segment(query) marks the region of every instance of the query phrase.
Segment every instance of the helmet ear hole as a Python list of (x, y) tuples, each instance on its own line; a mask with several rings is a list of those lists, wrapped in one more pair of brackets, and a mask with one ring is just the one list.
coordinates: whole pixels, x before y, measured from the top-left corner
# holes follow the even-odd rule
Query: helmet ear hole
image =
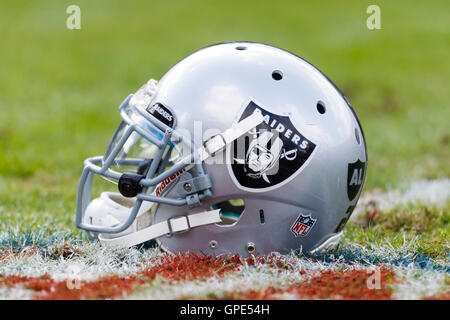
[(232, 199), (220, 202), (213, 205), (210, 207), (214, 210), (220, 209), (220, 215), (222, 222), (216, 224), (222, 226), (232, 226), (238, 222), (245, 208), (244, 200), (239, 198), (237, 199)]

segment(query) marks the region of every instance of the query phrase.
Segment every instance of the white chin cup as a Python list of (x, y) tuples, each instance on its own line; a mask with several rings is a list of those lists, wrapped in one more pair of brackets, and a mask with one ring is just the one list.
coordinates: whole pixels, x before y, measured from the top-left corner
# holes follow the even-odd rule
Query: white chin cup
[[(94, 225), (108, 227), (113, 227), (123, 223), (127, 220), (135, 203), (135, 198), (126, 198), (119, 193), (111, 192), (102, 192), (99, 197), (91, 201), (86, 209), (84, 219), (84, 223)], [(122, 236), (136, 231), (136, 220), (130, 227), (120, 233), (112, 234), (102, 234), (102, 237), (107, 238), (114, 238), (118, 236)], [(138, 213), (138, 216), (150, 209), (152, 203), (144, 201)]]

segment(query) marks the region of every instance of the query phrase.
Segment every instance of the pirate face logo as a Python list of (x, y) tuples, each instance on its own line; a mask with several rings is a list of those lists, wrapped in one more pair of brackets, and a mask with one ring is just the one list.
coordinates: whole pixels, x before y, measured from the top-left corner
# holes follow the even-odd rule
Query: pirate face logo
[(247, 155), (248, 163), (248, 168), (255, 172), (262, 172), (273, 163), (276, 158), (269, 150), (265, 148), (260, 145), (256, 145), (251, 149), (248, 156)]
[(246, 153), (245, 161), (236, 158), (235, 161), (244, 165), (244, 170), (248, 176), (256, 179), (262, 177), (265, 181), (270, 183), (268, 176), (275, 174), (278, 170), (278, 164), (281, 154), (283, 146), (283, 141), (272, 132), (265, 131), (252, 134), (256, 134), (257, 138), (252, 140), (249, 145), (248, 151)]
[(239, 138), (232, 144), (230, 153), (231, 161), (231, 172), (235, 182), (240, 187), (246, 189), (261, 191), (277, 186), (299, 172), (301, 168), (312, 154), (316, 146), (314, 143), (302, 135), (293, 125), (288, 116), (282, 116), (271, 113), (267, 111), (255, 103), (251, 101), (247, 106), (241, 115), (238, 122), (255, 112), (259, 112), (263, 115), (264, 121), (258, 126)]

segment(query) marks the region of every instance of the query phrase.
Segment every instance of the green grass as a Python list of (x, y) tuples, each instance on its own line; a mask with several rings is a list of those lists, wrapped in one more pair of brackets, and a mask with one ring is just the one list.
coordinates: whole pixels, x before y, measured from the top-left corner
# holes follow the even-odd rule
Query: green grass
[(201, 47), (223, 41), (246, 40), (263, 42), (284, 48), (305, 58), (327, 74), (345, 93), (355, 108), (366, 134), (369, 156), (369, 167), (365, 189), (395, 187), (417, 179), (450, 176), (449, 118), (450, 38), (450, 18), (447, 1), (377, 1), (381, 8), (382, 30), (370, 31), (366, 28), (366, 8), (372, 1), (349, 1), (344, 4), (333, 1), (301, 3), (297, 1), (95, 1), (79, 0), (75, 2), (82, 9), (82, 29), (77, 31), (66, 30), (66, 7), (74, 1), (3, 1), (0, 5), (0, 208), (1, 231), (10, 225), (31, 224), (39, 226), (50, 220), (56, 223), (55, 231), (61, 227), (72, 228), (77, 185), (84, 158), (103, 152), (119, 120), (117, 105), (130, 93), (136, 90), (151, 77), (159, 78), (178, 60)]
[(344, 236), (345, 240), (365, 246), (376, 243), (381, 244), (389, 243), (395, 248), (402, 246), (405, 243), (413, 242), (416, 246), (416, 252), (424, 254), (436, 259), (440, 259), (449, 262), (450, 254), (450, 217), (448, 208), (450, 202), (442, 208), (433, 206), (414, 205), (398, 206), (397, 208), (387, 211), (376, 211), (370, 210), (357, 217), (349, 223), (345, 230)]

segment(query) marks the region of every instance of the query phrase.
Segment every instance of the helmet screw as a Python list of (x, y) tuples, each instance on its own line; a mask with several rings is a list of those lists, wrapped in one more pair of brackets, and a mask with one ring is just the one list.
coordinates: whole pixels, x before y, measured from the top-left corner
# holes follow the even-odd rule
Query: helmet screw
[(216, 240), (211, 240), (209, 243), (210, 248), (214, 249), (216, 248), (218, 244)]
[(192, 190), (192, 185), (188, 182), (186, 182), (183, 186), (185, 190), (189, 192), (190, 191)]
[(249, 254), (250, 252), (250, 254), (254, 253), (256, 248), (254, 243), (253, 242), (249, 242), (248, 244), (247, 242), (246, 248)]

